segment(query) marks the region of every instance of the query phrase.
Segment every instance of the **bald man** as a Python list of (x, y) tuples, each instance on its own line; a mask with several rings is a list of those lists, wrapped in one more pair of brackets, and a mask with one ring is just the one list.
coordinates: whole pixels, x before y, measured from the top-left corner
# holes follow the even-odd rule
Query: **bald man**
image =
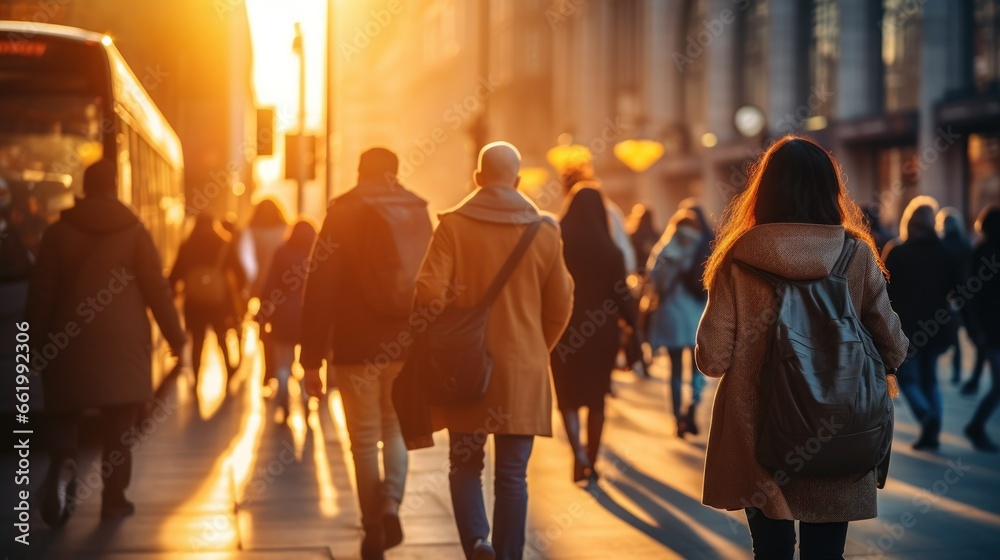
[[(507, 142), (495, 142), (483, 147), (474, 179), (479, 188), (454, 208), (444, 211), (417, 279), (416, 294), (417, 305), (429, 309), (439, 308), (442, 301), (465, 308), (480, 304), (488, 288), (523, 237), (528, 236), (528, 248), (492, 305), (487, 332), (487, 348), (493, 360), (492, 378), (484, 396), (463, 406), (437, 409), (434, 416), (450, 433), (450, 488), (459, 533), (467, 558), (522, 558), (525, 541), (525, 519), (527, 508), (526, 471), (534, 436), (551, 436), (552, 397), (548, 363), (550, 352), (564, 330), (572, 310), (573, 283), (564, 263), (559, 226), (551, 217), (543, 217), (533, 203), (517, 192), (521, 158), (516, 148)], [(487, 541), (490, 529), (480, 488), (487, 432), (495, 436), (496, 466), (493, 544)], [(400, 412), (407, 444), (426, 440), (429, 434), (407, 433), (406, 422)]]

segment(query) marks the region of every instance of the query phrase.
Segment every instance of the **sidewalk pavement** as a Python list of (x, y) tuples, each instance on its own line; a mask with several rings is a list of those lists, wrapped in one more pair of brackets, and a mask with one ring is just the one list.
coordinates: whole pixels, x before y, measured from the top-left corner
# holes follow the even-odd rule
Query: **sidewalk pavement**
[[(287, 426), (275, 423), (273, 401), (262, 394), (260, 355), (251, 349), (233, 383), (226, 389), (220, 355), (210, 354), (196, 397), (185, 374), (173, 381), (159, 402), (161, 414), (141, 425), (130, 497), (137, 505), (136, 515), (116, 523), (100, 523), (98, 495), (86, 496), (87, 488), (99, 488), (98, 458), (92, 445), (83, 458), (81, 505), (75, 516), (60, 530), (46, 529), (35, 514), (30, 558), (135, 560), (272, 560), (357, 559), (361, 535), (357, 502), (353, 490), (353, 467), (338, 393), (333, 390), (328, 405), (313, 411), (297, 403)], [(525, 559), (672, 558), (750, 558), (750, 539), (742, 513), (712, 510), (699, 503), (710, 404), (698, 409), (702, 435), (687, 441), (676, 438), (661, 362), (653, 368), (654, 380), (639, 380), (624, 372), (615, 373), (615, 398), (609, 400), (604, 452), (598, 467), (603, 477), (599, 487), (583, 490), (571, 482), (572, 461), (559, 419), (554, 417), (555, 438), (537, 438), (529, 470), (529, 522)], [(880, 494), (880, 518), (850, 525), (848, 556), (872, 558), (994, 558), (1000, 532), (1000, 457), (975, 453), (959, 434), (976, 401), (958, 396), (956, 388), (943, 383), (946, 415), (942, 450), (938, 453), (914, 452), (910, 447), (918, 431), (903, 401), (897, 401), (897, 431), (890, 483)], [(411, 453), (407, 492), (402, 511), (406, 542), (386, 555), (391, 560), (461, 558), (447, 483), (446, 435), (438, 434), (435, 448)], [(994, 418), (988, 428), (1000, 438), (1000, 419)], [(711, 403), (714, 380), (705, 392), (705, 403)], [(293, 397), (302, 395), (293, 384)], [(943, 366), (942, 379), (951, 372)]]

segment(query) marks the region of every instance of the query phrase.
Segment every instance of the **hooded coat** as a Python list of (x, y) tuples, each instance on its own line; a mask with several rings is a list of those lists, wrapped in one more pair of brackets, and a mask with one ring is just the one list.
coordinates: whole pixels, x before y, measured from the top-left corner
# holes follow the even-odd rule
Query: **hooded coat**
[[(494, 303), (487, 328), (487, 348), (493, 358), (492, 380), (486, 393), (480, 400), (463, 407), (432, 409), (434, 429), (446, 428), (459, 433), (485, 432), (504, 434), (552, 436), (552, 392), (549, 371), (549, 353), (563, 333), (573, 307), (573, 282), (566, 268), (558, 224), (551, 217), (543, 217), (534, 205), (511, 187), (490, 186), (478, 189), (454, 208), (442, 214), (416, 282), (416, 304), (434, 307), (433, 301), (453, 302), (460, 306), (472, 306), (479, 302), (518, 242), (527, 224), (542, 220), (542, 225), (527, 251)], [(410, 442), (409, 430), (404, 425), (404, 437)], [(409, 414), (400, 412), (401, 425)]]
[(153, 342), (147, 308), (151, 310), (163, 336), (176, 351), (184, 347), (185, 337), (157, 251), (149, 234), (137, 217), (128, 207), (112, 197), (88, 197), (77, 201), (75, 206), (63, 212), (60, 220), (48, 228), (42, 240), (29, 288), (26, 315), (30, 324), (35, 366), (42, 376), (46, 410), (54, 412), (77, 411), (89, 408), (140, 402), (153, 397), (151, 361)]
[[(699, 321), (705, 308), (705, 301), (700, 294), (694, 295), (684, 284), (683, 275), (694, 267), (700, 267), (699, 259), (704, 233), (688, 227), (677, 228), (673, 236), (660, 247), (654, 249), (650, 259), (650, 276), (660, 297), (660, 301), (652, 316), (649, 340), (651, 347), (654, 351), (664, 348), (673, 350), (693, 347)], [(690, 235), (694, 236), (690, 243), (685, 244), (681, 243), (681, 236)]]
[(565, 262), (574, 282), (572, 314), (567, 328), (551, 355), (551, 364), (559, 406), (564, 409), (600, 403), (611, 390), (611, 375), (621, 342), (621, 331), (618, 321), (620, 315), (633, 327), (637, 321), (636, 303), (627, 284), (624, 260), (608, 231), (604, 204), (600, 191), (583, 187), (575, 192), (561, 223)]
[[(767, 312), (774, 307), (775, 292), (765, 281), (731, 262), (735, 258), (763, 270), (794, 280), (811, 280), (828, 276), (843, 248), (845, 232), (842, 226), (785, 223), (760, 225), (752, 228), (736, 242), (710, 288), (708, 304), (697, 333), (696, 360), (700, 371), (709, 376), (721, 378), (716, 394), (706, 458), (703, 501), (706, 505), (722, 509), (760, 508), (770, 519), (793, 519), (814, 523), (853, 521), (877, 517), (875, 470), (862, 476), (797, 478), (793, 475), (776, 481), (756, 460), (756, 446), (760, 437), (763, 409), (758, 390), (759, 378), (767, 347)], [(899, 367), (906, 355), (908, 342), (887, 297), (886, 282), (873, 253), (860, 246), (846, 268), (851, 299), (861, 321), (870, 334), (887, 368)]]

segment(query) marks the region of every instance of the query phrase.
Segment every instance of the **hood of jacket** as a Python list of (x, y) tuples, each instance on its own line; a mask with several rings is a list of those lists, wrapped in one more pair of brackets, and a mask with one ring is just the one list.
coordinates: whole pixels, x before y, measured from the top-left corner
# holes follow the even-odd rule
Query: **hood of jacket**
[(76, 199), (74, 206), (61, 213), (60, 221), (72, 226), (77, 229), (96, 234), (107, 234), (128, 228), (139, 222), (138, 216), (127, 206), (115, 198), (111, 197), (89, 197)]
[(450, 214), (457, 214), (481, 221), (508, 224), (524, 224), (531, 223), (541, 220), (541, 215), (536, 205), (514, 188), (503, 186), (485, 186), (477, 189), (471, 193), (457, 205), (440, 213), (438, 217), (442, 218)]
[(731, 251), (732, 258), (791, 280), (812, 280), (822, 278), (829, 275), (842, 251), (845, 238), (845, 228), (839, 225), (828, 225), (785, 223), (775, 223), (755, 226), (742, 235), (734, 245)]

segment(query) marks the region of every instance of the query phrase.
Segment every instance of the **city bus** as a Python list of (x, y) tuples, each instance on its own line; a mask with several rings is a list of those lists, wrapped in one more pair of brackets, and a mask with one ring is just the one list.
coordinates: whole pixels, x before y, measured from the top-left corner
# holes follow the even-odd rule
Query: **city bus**
[[(71, 27), (0, 20), (0, 210), (6, 236), (15, 235), (29, 252), (35, 252), (45, 229), (82, 194), (82, 176), (87, 166), (103, 158), (117, 162), (119, 199), (131, 206), (151, 233), (166, 270), (173, 264), (184, 226), (183, 158), (179, 139), (108, 36)], [(161, 384), (173, 362), (158, 329), (154, 333), (153, 371), (155, 388)], [(18, 315), (17, 310), (6, 309), (4, 315)]]

